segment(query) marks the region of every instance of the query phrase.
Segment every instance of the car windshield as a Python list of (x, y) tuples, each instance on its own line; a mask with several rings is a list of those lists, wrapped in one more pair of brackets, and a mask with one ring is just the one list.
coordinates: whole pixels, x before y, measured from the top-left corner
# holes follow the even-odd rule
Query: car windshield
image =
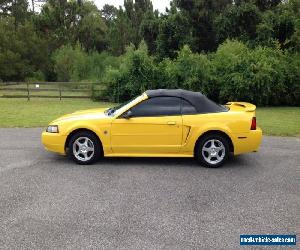
[(103, 112), (108, 116), (114, 116), (114, 114), (116, 114), (118, 110), (122, 109), (124, 107), (133, 101), (137, 98), (140, 97), (140, 96), (136, 97), (135, 97), (131, 99), (130, 100), (118, 105), (114, 107), (109, 108)]

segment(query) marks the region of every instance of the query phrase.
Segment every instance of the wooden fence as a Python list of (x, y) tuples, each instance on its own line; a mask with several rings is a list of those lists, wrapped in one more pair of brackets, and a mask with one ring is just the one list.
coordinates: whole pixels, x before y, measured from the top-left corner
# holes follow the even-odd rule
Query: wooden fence
[(27, 98), (28, 102), (32, 98), (59, 98), (60, 100), (64, 98), (91, 98), (97, 91), (97, 96), (101, 95), (101, 93), (106, 87), (102, 84), (94, 82), (4, 82), (0, 83), (0, 98)]

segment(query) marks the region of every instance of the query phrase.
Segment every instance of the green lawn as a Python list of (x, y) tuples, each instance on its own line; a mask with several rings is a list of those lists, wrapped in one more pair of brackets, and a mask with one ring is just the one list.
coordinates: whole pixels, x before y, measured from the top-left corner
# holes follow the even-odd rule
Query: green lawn
[(108, 107), (115, 104), (110, 103), (98, 102), (94, 102), (88, 99), (65, 99), (61, 100), (54, 98), (53, 99), (47, 98), (44, 99), (40, 98), (33, 98), (29, 101), (26, 99), (12, 99), (0, 98), (0, 108), (1, 112), (0, 119), (0, 127), (42, 127), (47, 125), (51, 121), (62, 115), (73, 112), (79, 110), (94, 108)]
[(265, 107), (263, 108), (257, 108), (256, 114), (257, 118), (257, 124), (263, 129), (263, 133), (267, 135), (290, 136), (300, 136), (300, 107)]
[[(62, 115), (78, 110), (93, 108), (109, 107), (113, 105), (112, 103), (94, 102), (88, 99), (64, 99), (60, 102), (59, 99), (44, 99), (32, 98), (29, 102), (25, 99), (10, 99), (0, 98), (0, 108), (1, 112), (0, 119), (0, 127), (35, 127), (46, 126), (49, 122)], [(258, 125), (263, 129), (263, 133), (267, 135), (292, 136), (300, 136), (300, 107), (273, 107), (269, 108), (257, 108), (257, 119)]]

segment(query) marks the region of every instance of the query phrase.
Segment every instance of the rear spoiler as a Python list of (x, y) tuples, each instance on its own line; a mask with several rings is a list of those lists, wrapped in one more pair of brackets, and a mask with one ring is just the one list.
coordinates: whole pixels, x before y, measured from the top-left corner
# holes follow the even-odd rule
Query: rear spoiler
[(250, 103), (244, 102), (229, 102), (225, 104), (229, 106), (229, 107), (232, 106), (236, 106), (244, 108), (246, 112), (252, 112), (256, 110), (256, 106)]

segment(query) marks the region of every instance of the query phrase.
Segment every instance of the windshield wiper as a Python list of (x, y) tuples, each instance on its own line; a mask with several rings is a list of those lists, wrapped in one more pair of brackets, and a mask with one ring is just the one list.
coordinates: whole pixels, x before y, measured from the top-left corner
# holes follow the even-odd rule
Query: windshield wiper
[(107, 108), (109, 109), (105, 110), (105, 114), (109, 116), (110, 116), (116, 111), (115, 108), (116, 107), (111, 107), (113, 108)]
[(105, 115), (106, 113), (108, 116), (113, 108), (109, 108), (104, 111)]

